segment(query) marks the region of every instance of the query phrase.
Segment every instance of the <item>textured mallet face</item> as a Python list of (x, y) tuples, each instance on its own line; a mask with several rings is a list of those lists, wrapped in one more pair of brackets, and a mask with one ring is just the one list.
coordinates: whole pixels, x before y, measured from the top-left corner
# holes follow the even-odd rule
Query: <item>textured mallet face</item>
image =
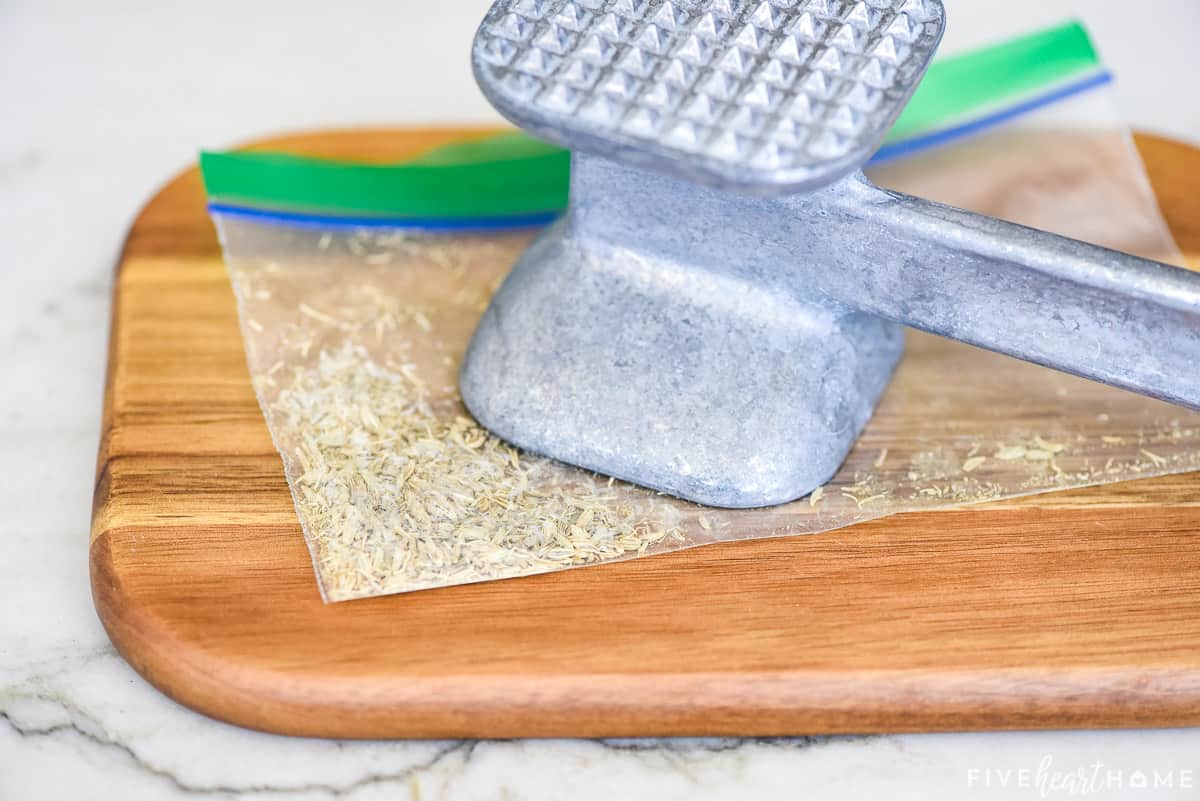
[(498, 0), (489, 11), (474, 41), (473, 56), (477, 80), (494, 105), (517, 124), (563, 145), (714, 185), (774, 194), (808, 190), (824, 185), (862, 164), (879, 145), (918, 83), (941, 37), (945, 17), (940, 0)]

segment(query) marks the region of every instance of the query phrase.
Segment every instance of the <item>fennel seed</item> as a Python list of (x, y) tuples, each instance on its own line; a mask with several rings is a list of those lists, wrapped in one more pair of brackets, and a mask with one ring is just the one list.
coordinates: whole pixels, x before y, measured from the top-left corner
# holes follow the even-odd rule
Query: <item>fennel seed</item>
[[(319, 352), (315, 367), (297, 370), (292, 384), (281, 390), (271, 408), (289, 431), (301, 432), (287, 460), (297, 508), (320, 570), (326, 596), (333, 600), (538, 573), (644, 553), (654, 545), (683, 541), (679, 528), (650, 522), (654, 515), (640, 503), (613, 503), (606, 481), (588, 476), (576, 477), (549, 460), (523, 455), (463, 415), (441, 420), (428, 408), (426, 385), (408, 364), (392, 371), (374, 362), (363, 347), (346, 342), (335, 350)], [(707, 530), (712, 525), (702, 516), (699, 524)]]

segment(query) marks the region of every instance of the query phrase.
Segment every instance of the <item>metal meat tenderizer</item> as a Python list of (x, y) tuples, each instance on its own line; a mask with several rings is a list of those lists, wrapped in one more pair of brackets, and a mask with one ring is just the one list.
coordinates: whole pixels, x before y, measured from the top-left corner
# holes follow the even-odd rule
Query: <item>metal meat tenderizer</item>
[(1200, 408), (1200, 274), (876, 188), (858, 170), (882, 140), (920, 80), (943, 33), (944, 13), (940, 0), (498, 0), (487, 14), (473, 44), (474, 73), (488, 99), (515, 124), (573, 150), (570, 209), (525, 252), (483, 316), (466, 356), (461, 378), (462, 399), (482, 424), (520, 447), (704, 504), (746, 508), (786, 502), (808, 493), (833, 476), (867, 421), (902, 353), (901, 323), (1193, 408)]

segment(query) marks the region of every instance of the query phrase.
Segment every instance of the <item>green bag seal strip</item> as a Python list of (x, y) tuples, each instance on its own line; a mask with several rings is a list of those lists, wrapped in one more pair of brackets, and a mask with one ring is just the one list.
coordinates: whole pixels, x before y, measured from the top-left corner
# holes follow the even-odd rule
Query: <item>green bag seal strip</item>
[(360, 164), (272, 153), (208, 152), (201, 154), (201, 170), (210, 200), (226, 205), (330, 215), (379, 216), (422, 219), (491, 217), (550, 213), (566, 206), (569, 155), (566, 151), (515, 133), (439, 149), (410, 162), (390, 165)]
[(1101, 68), (1100, 60), (1084, 27), (1075, 21), (978, 50), (934, 60), (909, 104), (889, 134), (888, 141), (897, 141), (943, 128), (952, 122), (1024, 97), (1043, 92)]
[[(204, 182), (213, 211), (285, 215), (295, 220), (333, 218), (366, 222), (386, 219), (440, 223), (479, 220), (535, 221), (554, 214), (567, 204), (569, 152), (516, 131), (487, 138), (439, 147), (404, 163), (376, 165), (262, 152), (202, 152), (199, 160)], [(1110, 81), (1082, 24), (1071, 22), (977, 51), (936, 59), (892, 131), (880, 156), (895, 156), (952, 139)]]

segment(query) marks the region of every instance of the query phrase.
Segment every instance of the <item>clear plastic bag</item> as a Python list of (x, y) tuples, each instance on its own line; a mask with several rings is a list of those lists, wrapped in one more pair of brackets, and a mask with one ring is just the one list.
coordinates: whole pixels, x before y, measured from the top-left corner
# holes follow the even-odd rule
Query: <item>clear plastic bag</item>
[[(537, 229), (431, 230), (253, 213), (218, 205), (213, 209), (237, 297), (250, 374), (284, 467), (325, 600), (332, 601), (526, 575), (659, 553), (719, 541), (821, 532), (894, 513), (1200, 469), (1200, 414), (932, 336), (910, 332), (906, 356), (865, 432), (834, 479), (807, 498), (771, 509), (709, 509), (514, 450), (473, 423), (457, 395), (457, 371), (468, 339), (489, 298)], [(1127, 133), (1115, 120), (1104, 90), (1082, 93), (972, 136), (942, 137), (940, 145), (872, 169), (874, 180), (893, 188), (1160, 259), (1179, 261)]]
[[(704, 508), (514, 450), (471, 422), (456, 393), (457, 368), (474, 324), (495, 288), (533, 232), (446, 235), (395, 230), (307, 229), (222, 215), (219, 221), (241, 313), (248, 363), (269, 428), (280, 452), (325, 598), (332, 601), (556, 570), (726, 540), (823, 531), (892, 513), (1200, 468), (1200, 415), (936, 337), (912, 333), (905, 358), (866, 432), (834, 480), (812, 497), (776, 508), (735, 511)], [(1148, 212), (1137, 203), (1114, 209), (1113, 225)]]

